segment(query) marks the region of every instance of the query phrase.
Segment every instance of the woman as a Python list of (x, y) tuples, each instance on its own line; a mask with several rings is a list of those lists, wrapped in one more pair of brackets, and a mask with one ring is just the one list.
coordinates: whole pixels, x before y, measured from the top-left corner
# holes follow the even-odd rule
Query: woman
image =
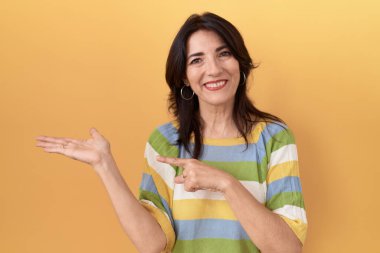
[(246, 80), (254, 66), (239, 32), (231, 23), (212, 13), (190, 16), (181, 28), (174, 40), (169, 53), (166, 70), (166, 79), (170, 88), (169, 103), (176, 120), (161, 126), (154, 130), (149, 139), (145, 151), (146, 165), (141, 183), (139, 201), (135, 198), (121, 176), (111, 153), (108, 141), (94, 129), (90, 130), (91, 138), (86, 141), (72, 139), (39, 136), (37, 145), (48, 152), (61, 154), (90, 164), (101, 178), (109, 194), (123, 228), (140, 252), (300, 252), (306, 235), (307, 224), (298, 172), (297, 152), (292, 133), (281, 119), (256, 109), (247, 96)]

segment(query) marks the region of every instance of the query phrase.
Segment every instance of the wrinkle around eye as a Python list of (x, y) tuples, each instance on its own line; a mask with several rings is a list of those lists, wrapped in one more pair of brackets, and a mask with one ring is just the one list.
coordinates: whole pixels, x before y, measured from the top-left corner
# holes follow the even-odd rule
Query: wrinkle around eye
[(227, 57), (232, 55), (233, 54), (229, 51), (224, 51), (220, 53), (219, 56), (222, 57)]
[(201, 59), (200, 58), (196, 58), (192, 60), (191, 60), (189, 64), (189, 65), (196, 64), (201, 62)]

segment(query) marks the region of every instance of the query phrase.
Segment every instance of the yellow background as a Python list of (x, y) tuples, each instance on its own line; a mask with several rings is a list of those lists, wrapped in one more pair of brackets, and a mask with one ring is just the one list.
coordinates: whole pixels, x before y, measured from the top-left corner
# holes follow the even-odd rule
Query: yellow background
[(88, 165), (54, 154), (45, 153), (35, 146), (34, 136), (43, 135), (88, 138), (90, 127), (94, 126), (111, 142), (113, 152), (122, 173), (131, 188), (137, 193), (143, 162), (143, 149), (148, 136), (153, 128), (169, 119), (166, 100), (168, 92), (164, 78), (165, 63), (170, 44), (180, 26), (190, 14), (211, 11), (221, 15), (238, 27), (255, 62), (261, 64), (249, 79), (250, 94), (259, 108), (281, 117), (286, 121), (295, 134), (298, 145), (302, 183), (309, 223), (308, 237), (304, 249), (305, 253), (338, 252), (376, 252), (379, 246), (375, 241), (379, 226), (377, 181), (380, 175), (376, 161), (379, 143), (380, 115), (379, 65), (380, 55), (380, 22), (378, 1), (177, 1), (108, 1), (90, 0), (31, 1), (2, 0), (0, 6), (0, 154), (1, 158), (0, 189), (0, 252), (137, 252), (123, 233), (101, 181)]

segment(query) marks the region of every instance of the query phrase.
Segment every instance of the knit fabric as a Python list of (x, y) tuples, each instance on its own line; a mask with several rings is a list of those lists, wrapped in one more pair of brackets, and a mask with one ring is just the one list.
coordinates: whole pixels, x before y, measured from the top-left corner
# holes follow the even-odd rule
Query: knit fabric
[[(146, 144), (145, 157), (146, 164), (141, 182), (139, 199), (143, 206), (155, 217), (165, 233), (167, 240), (167, 244), (164, 252), (183, 253), (215, 253), (227, 252), (231, 253), (252, 252), (260, 252), (246, 233), (225, 199), (222, 193), (203, 190), (192, 192), (185, 191), (183, 184), (174, 184), (174, 177), (183, 173), (181, 168), (156, 161), (156, 156), (187, 158), (192, 157), (177, 142), (178, 136), (177, 129), (173, 123), (167, 123), (154, 130)], [(203, 153), (199, 159), (204, 163), (224, 171), (232, 175), (261, 203), (267, 208), (281, 217), (290, 227), (303, 244), (306, 238), (307, 222), (299, 174), (297, 150), (293, 134), (287, 126), (279, 122), (273, 123), (259, 122), (254, 128), (248, 139), (248, 148), (243, 138), (215, 139), (204, 139)]]

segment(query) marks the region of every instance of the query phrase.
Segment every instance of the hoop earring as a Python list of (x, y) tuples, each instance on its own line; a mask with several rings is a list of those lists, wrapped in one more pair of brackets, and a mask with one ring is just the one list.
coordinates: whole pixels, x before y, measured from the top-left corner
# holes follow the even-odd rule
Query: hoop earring
[(187, 100), (191, 100), (192, 99), (194, 95), (194, 91), (192, 91), (192, 93), (191, 97), (188, 98), (184, 97), (183, 92), (183, 90), (185, 87), (189, 87), (187, 86), (183, 86), (180, 91), (180, 92), (182, 99)]
[(246, 76), (244, 72), (242, 71), (241, 71), (243, 75), (244, 79), (245, 80), (241, 83), (238, 84), (240, 85), (244, 85), (246, 82)]

